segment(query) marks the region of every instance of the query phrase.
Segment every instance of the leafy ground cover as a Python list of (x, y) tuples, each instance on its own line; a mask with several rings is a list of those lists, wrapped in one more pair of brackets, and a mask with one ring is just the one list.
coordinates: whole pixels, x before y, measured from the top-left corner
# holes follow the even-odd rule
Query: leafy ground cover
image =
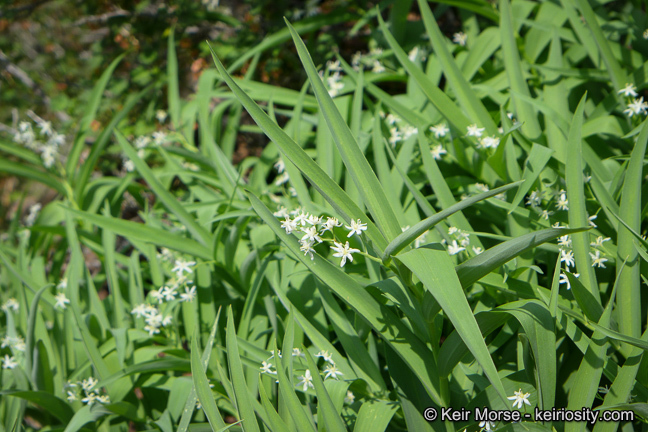
[[(644, 162), (648, 140), (645, 11), (632, 2), (457, 1), (434, 4), (423, 1), (382, 2), (377, 8), (331, 9), (314, 1), (285, 21), (285, 27), (236, 59), (222, 55), (217, 43), (204, 44), (214, 64), (200, 73), (195, 94), (181, 97), (176, 31), (167, 32), (166, 106), (145, 122), (137, 120), (139, 106), (153, 96), (151, 86), (126, 91), (123, 104), (95, 134), (91, 126), (102, 110), (104, 93), (123, 57), (117, 57), (95, 83), (74, 134), (63, 134), (55, 124), (29, 111), (0, 140), (0, 171), (48, 187), (57, 198), (13, 218), (0, 243), (1, 356), (0, 429), (5, 430), (186, 430), (305, 431), (490, 430), (581, 431), (645, 430), (648, 411), (647, 321)], [(478, 420), (428, 421), (425, 412), (450, 408), (513, 410), (522, 414), (555, 408), (633, 414), (622, 421), (598, 422)], [(315, 62), (310, 53), (318, 50), (311, 32), (335, 23), (370, 37), (360, 51), (332, 50), (328, 62)], [(306, 81), (279, 86), (263, 82), (257, 73), (261, 56), (273, 48), (292, 52)], [(242, 136), (261, 141), (257, 154), (235, 160)], [(448, 22), (455, 18), (462, 28), (448, 33)]]

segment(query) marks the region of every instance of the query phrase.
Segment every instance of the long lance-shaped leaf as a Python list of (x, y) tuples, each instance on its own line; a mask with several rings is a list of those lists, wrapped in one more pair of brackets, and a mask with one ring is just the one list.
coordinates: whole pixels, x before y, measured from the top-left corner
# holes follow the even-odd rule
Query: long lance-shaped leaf
[(27, 337), (25, 347), (26, 356), (25, 357), (25, 368), (28, 373), (32, 373), (32, 355), (35, 343), (35, 334), (36, 320), (38, 313), (38, 303), (44, 291), (53, 284), (48, 284), (40, 289), (35, 295), (30, 306), (28, 321)]
[[(577, 0), (578, 7), (587, 26), (601, 53), (602, 58), (610, 77), (615, 90), (620, 89), (624, 84), (626, 80), (626, 75), (613, 53), (609, 43), (598, 23), (597, 17), (591, 6), (587, 0)], [(617, 94), (619, 100), (621, 96)]]
[(85, 162), (81, 165), (78, 176), (75, 180), (74, 190), (74, 194), (78, 203), (83, 202), (85, 189), (92, 173), (105, 147), (108, 143), (112, 134), (114, 128), (124, 119), (140, 100), (144, 96), (153, 88), (149, 86), (136, 94), (128, 97), (123, 107), (108, 124), (99, 136), (93, 145), (89, 155)]
[(373, 328), (394, 350), (410, 368), (420, 381), (433, 401), (439, 405), (446, 406), (448, 402), (441, 395), (435, 358), (430, 350), (389, 308), (382, 306), (357, 282), (339, 268), (318, 255), (314, 255), (312, 260), (302, 254), (299, 243), (295, 237), (286, 233), (272, 214), (255, 195), (249, 194), (250, 201), (255, 210), (263, 220), (302, 263), (319, 278), (341, 299)]
[(206, 260), (210, 260), (214, 257), (209, 249), (196, 241), (191, 239), (178, 236), (166, 231), (143, 224), (111, 217), (98, 215), (65, 207), (62, 207), (68, 212), (75, 216), (98, 226), (112, 231), (119, 235), (129, 238), (142, 241), (199, 257)]
[(304, 348), (304, 354), (305, 354), (308, 367), (312, 372), (312, 380), (318, 400), (318, 411), (321, 412), (321, 417), (318, 417), (318, 420), (322, 421), (326, 430), (335, 431), (345, 431), (346, 428), (342, 419), (336, 410), (329, 394), (319, 373), (318, 367), (309, 351)]
[(472, 123), (469, 120), (450, 98), (430, 80), (426, 74), (416, 65), (410, 61), (407, 54), (398, 44), (387, 28), (380, 15), (378, 16), (380, 27), (388, 43), (399, 61), (419, 86), (430, 101), (446, 120), (458, 131), (465, 131), (467, 127)]
[[(582, 160), (582, 138), (581, 134), (586, 97), (586, 93), (582, 98), (573, 117), (570, 127), (566, 155), (565, 179), (569, 204), (568, 216), (569, 226), (587, 226), (588, 220), (585, 199)], [(589, 234), (584, 232), (572, 235), (573, 248), (576, 267), (580, 273), (580, 282), (591, 292), (595, 299), (600, 302), (600, 295), (595, 273), (591, 263), (590, 255)]]
[(168, 210), (174, 214), (193, 236), (197, 241), (206, 246), (211, 245), (213, 241), (211, 234), (203, 227), (198, 224), (192, 215), (188, 213), (182, 205), (178, 201), (158, 180), (153, 172), (143, 160), (138, 156), (136, 152), (126, 139), (119, 131), (115, 131), (115, 136), (120, 147), (132, 162), (139, 173), (146, 181), (157, 197), (165, 206)]
[(358, 145), (351, 131), (339, 112), (322, 81), (308, 52), (305, 45), (293, 27), (285, 20), (290, 30), (300, 58), (308, 76), (319, 105), (335, 143), (347, 169), (377, 225), (389, 240), (401, 233), (400, 225), (391, 207), (382, 187), (375, 174)]
[(172, 26), (169, 33), (167, 52), (167, 76), (168, 84), (167, 88), (168, 104), (172, 125), (176, 130), (180, 130), (180, 118), (181, 112), (178, 75), (178, 64), (175, 46), (175, 40), (174, 36), (175, 32), (175, 26)]
[(529, 89), (522, 73), (521, 63), (517, 47), (515, 43), (513, 21), (511, 7), (509, 0), (500, 0), (500, 26), (502, 43), (502, 47), (505, 69), (508, 75), (511, 91), (516, 92), (510, 95), (515, 103), (518, 118), (523, 124), (522, 128), (526, 136), (530, 138), (535, 139), (541, 135), (541, 131), (536, 114), (531, 104), (516, 97), (516, 93), (530, 97)]
[(509, 214), (513, 212), (536, 181), (549, 160), (554, 151), (541, 145), (534, 143), (530, 153), (526, 161), (523, 176), (524, 183), (518, 190), (510, 206)]
[(420, 279), (424, 286), (435, 298), (465, 343), (504, 402), (506, 402), (507, 398), (505, 390), (481, 333), (457, 275), (449, 255), (440, 245), (429, 247), (421, 247), (398, 256), (398, 260), (406, 266)]
[(551, 228), (527, 234), (520, 237), (509, 240), (491, 248), (457, 266), (456, 270), (463, 287), (466, 288), (476, 282), (489, 273), (515, 257), (544, 243), (564, 235), (584, 231), (591, 228), (581, 228), (570, 229), (562, 228)]
[[(292, 161), (300, 170), (309, 181), (322, 195), (337, 212), (348, 221), (355, 219), (367, 219), (364, 213), (350, 198), (339, 185), (328, 176), (306, 153), (300, 146), (296, 143), (275, 123), (268, 116), (232, 79), (212, 49), (212, 56), (216, 66), (224, 80), (251, 116), (268, 137), (279, 147), (283, 155)], [(371, 221), (366, 221), (368, 226), (367, 233), (370, 239), (381, 252), (386, 248), (387, 242), (382, 234)]]
[[(581, 361), (578, 371), (574, 374), (572, 386), (569, 392), (567, 410), (576, 410), (592, 405), (598, 391), (598, 387), (604, 368), (608, 343), (605, 336), (602, 332), (595, 330), (587, 349)], [(619, 287), (619, 278), (616, 279), (610, 298), (597, 324), (604, 328), (608, 328), (610, 324), (612, 312), (616, 294)], [(566, 422), (565, 427), (565, 432), (582, 432), (586, 430), (585, 422)]]
[[(625, 362), (611, 386), (609, 391), (606, 395), (601, 408), (608, 408), (620, 404), (626, 403), (630, 396), (635, 383), (636, 376), (639, 371), (644, 353), (641, 349), (635, 348)], [(608, 422), (597, 422), (592, 432), (615, 432), (620, 423)], [(641, 338), (643, 342), (648, 341), (648, 330), (646, 330)], [(600, 330), (597, 325), (594, 329)]]
[(474, 122), (478, 122), (481, 126), (485, 127), (488, 134), (497, 134), (497, 127), (492, 118), (480, 100), (476, 95), (463, 75), (457, 64), (447, 48), (446, 41), (441, 32), (432, 13), (427, 0), (418, 0), (419, 8), (433, 49), (443, 67), (443, 72), (463, 109), (471, 117)]
[(66, 170), (69, 182), (73, 180), (82, 151), (85, 144), (85, 139), (90, 129), (91, 124), (95, 118), (106, 87), (115, 69), (126, 54), (122, 54), (113, 61), (103, 73), (92, 91), (89, 103), (84, 106), (85, 115), (82, 119), (72, 147), (69, 154), (66, 164)]
[(259, 428), (254, 411), (249, 390), (245, 380), (242, 363), (239, 352), (231, 306), (228, 309), (227, 318), (226, 341), (227, 355), (231, 380), (233, 385), (236, 398), (236, 406), (245, 432), (259, 432)]
[(455, 213), (469, 207), (478, 202), (499, 194), (520, 185), (523, 181), (519, 181), (491, 190), (487, 191), (461, 201), (434, 215), (425, 219), (403, 232), (392, 241), (387, 247), (383, 256), (383, 261), (388, 261), (392, 256), (396, 255), (422, 234), (433, 227), (441, 221)]
[(55, 190), (61, 194), (66, 195), (66, 190), (64, 184), (61, 180), (54, 176), (29, 165), (9, 162), (8, 160), (0, 160), (0, 172), (3, 172), (37, 181)]
[(192, 375), (196, 393), (208, 420), (213, 430), (226, 427), (218, 409), (210, 388), (208, 379), (205, 372), (206, 367), (201, 360), (202, 355), (199, 348), (198, 343), (200, 336), (198, 325), (196, 325), (191, 344), (191, 363)]
[[(617, 270), (617, 279), (619, 283), (619, 294), (617, 298), (617, 305), (619, 316), (619, 328), (620, 332), (633, 337), (638, 337), (641, 333), (641, 315), (640, 262), (634, 244), (632, 232), (620, 222), (618, 226), (617, 253), (617, 262), (626, 261), (626, 266)], [(643, 163), (648, 142), (648, 121), (644, 121), (642, 128), (633, 150), (627, 166), (622, 192), (619, 217), (636, 232), (640, 232), (642, 219), (641, 215), (642, 177)]]

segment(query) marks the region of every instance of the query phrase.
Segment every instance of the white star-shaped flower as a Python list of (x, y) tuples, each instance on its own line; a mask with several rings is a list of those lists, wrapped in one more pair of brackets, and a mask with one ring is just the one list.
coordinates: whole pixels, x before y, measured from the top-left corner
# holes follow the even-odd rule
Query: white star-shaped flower
[(467, 136), (473, 136), (479, 138), (480, 138), (485, 130), (485, 128), (480, 128), (475, 124), (474, 124), (467, 127)]
[(312, 248), (313, 242), (307, 239), (305, 240), (302, 239), (300, 242), (301, 244), (300, 250), (303, 252), (305, 256), (308, 255), (310, 256), (311, 260), (314, 260), (314, 255), (315, 250)]
[(629, 83), (626, 83), (626, 86), (618, 91), (618, 94), (624, 93), (622, 94), (626, 97), (635, 97), (638, 95), (636, 91), (635, 92), (636, 88), (633, 84)]
[(329, 231), (333, 232), (333, 228), (337, 227), (342, 226), (342, 222), (341, 224), (338, 219), (333, 217), (328, 217), (326, 222), (322, 224), (320, 235), (324, 235), (324, 232)]
[(261, 368), (260, 366), (261, 373), (274, 374), (276, 374), (276, 372), (272, 371), (272, 364), (265, 361), (263, 361), (262, 364)]
[(360, 252), (360, 250), (354, 248), (350, 248), (348, 240), (344, 245), (335, 241), (334, 242), (334, 246), (330, 247), (336, 252), (333, 256), (342, 258), (340, 265), (342, 268), (346, 264), (346, 260), (353, 261), (352, 253)]
[(349, 405), (353, 403), (355, 399), (355, 395), (351, 391), (347, 391), (347, 394), (345, 398), (344, 397), (344, 402)]
[(11, 369), (15, 368), (18, 364), (13, 356), (5, 355), (2, 359), (2, 365), (3, 369)]
[(301, 239), (302, 242), (306, 241), (311, 242), (318, 241), (316, 242), (321, 243), (322, 241), (318, 234), (317, 228), (316, 226), (312, 226), (307, 228), (302, 228), (301, 230), (304, 234)]
[(523, 404), (525, 404), (531, 406), (530, 402), (528, 400), (529, 395), (530, 397), (530, 393), (522, 393), (521, 389), (517, 390), (519, 391), (514, 392), (513, 396), (506, 398), (509, 400), (515, 401), (513, 403), (513, 408), (516, 408), (516, 406), (520, 409), (521, 409)]
[(466, 45), (467, 37), (467, 35), (462, 32), (458, 32), (453, 35), (453, 42), (459, 45), (464, 46)]
[(307, 369), (304, 375), (302, 377), (301, 375), (301, 380), (298, 384), (298, 386), (302, 386), (302, 390), (306, 392), (309, 387), (311, 388), (315, 388), (312, 382), (312, 376), (310, 370)]
[(197, 263), (194, 261), (185, 261), (181, 259), (177, 259), (176, 261), (175, 259), (175, 267), (171, 271), (176, 273), (178, 277), (182, 277), (183, 273), (185, 272), (189, 273), (193, 273), (193, 269), (191, 267), (195, 265)]
[(450, 255), (455, 255), (459, 253), (460, 252), (465, 250), (465, 247), (459, 246), (456, 240), (453, 240), (452, 244), (449, 244), (448, 247), (448, 251)]
[(644, 102), (642, 97), (638, 99), (634, 99), (631, 103), (627, 105), (627, 109), (623, 111), (628, 117), (633, 117), (633, 115), (646, 114), (648, 107), (648, 102)]
[(600, 268), (606, 268), (604, 264), (608, 259), (601, 257), (600, 254), (601, 254), (599, 250), (596, 250), (595, 253), (589, 253), (591, 257), (592, 261), (592, 267), (596, 266)]
[(337, 369), (338, 368), (334, 365), (330, 364), (325, 368), (325, 378), (333, 378), (337, 380), (339, 375), (340, 376), (344, 374), (343, 373)]
[(431, 132), (433, 132), (436, 138), (444, 137), (449, 131), (449, 129), (444, 122), (440, 124), (436, 125), (429, 128)]
[(197, 287), (193, 286), (191, 288), (187, 287), (185, 287), (185, 291), (184, 293), (180, 293), (180, 297), (182, 302), (191, 302), (195, 299), (196, 295), (196, 288)]
[(574, 265), (574, 256), (572, 251), (561, 249), (560, 252), (561, 256), (560, 257), (560, 261), (565, 263), (567, 267), (573, 267)]
[(367, 225), (366, 223), (362, 223), (360, 219), (356, 219), (358, 220), (352, 220), (350, 226), (345, 226), (346, 229), (350, 230), (349, 234), (347, 236), (348, 238), (356, 234), (359, 236), (361, 235), (363, 231), (367, 230)]
[(433, 146), (430, 152), (434, 159), (436, 160), (440, 160), (442, 155), (447, 154), (447, 152), (440, 143), (437, 145)]
[(297, 221), (295, 220), (290, 219), (290, 217), (286, 216), (284, 221), (281, 224), (281, 228), (284, 228), (287, 234), (291, 234), (292, 232), (293, 231), (297, 229)]
[(66, 304), (70, 304), (70, 300), (67, 298), (63, 292), (57, 293), (54, 298), (56, 302), (55, 304), (55, 308), (67, 309), (66, 308)]
[(569, 203), (567, 198), (566, 193), (561, 193), (556, 204), (556, 208), (559, 210), (567, 211), (569, 209), (568, 204)]

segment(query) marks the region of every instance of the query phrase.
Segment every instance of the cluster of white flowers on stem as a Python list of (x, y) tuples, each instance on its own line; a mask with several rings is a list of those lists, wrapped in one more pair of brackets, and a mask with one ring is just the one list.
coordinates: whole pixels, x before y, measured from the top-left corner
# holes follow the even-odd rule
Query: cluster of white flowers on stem
[(466, 127), (466, 137), (472, 137), (476, 140), (475, 144), (478, 149), (486, 149), (491, 148), (495, 149), (499, 146), (500, 138), (496, 136), (482, 136), (486, 128), (480, 127), (476, 124), (473, 124)]
[(64, 389), (67, 395), (67, 400), (71, 402), (79, 400), (89, 406), (91, 406), (96, 403), (107, 404), (111, 402), (108, 394), (105, 394), (105, 389), (103, 390), (97, 387), (98, 380), (92, 377), (90, 377), (82, 381), (78, 381), (75, 383), (68, 381)]
[(380, 116), (384, 118), (389, 127), (390, 136), (388, 142), (394, 147), (400, 142), (408, 139), (418, 133), (418, 128), (411, 125), (395, 114), (386, 114), (381, 111)]
[(382, 73), (386, 71), (384, 66), (381, 61), (383, 57), (383, 50), (378, 47), (373, 47), (368, 54), (364, 54), (359, 51), (352, 56), (351, 63), (352, 66), (355, 71), (360, 71), (366, 68), (370, 69), (374, 73)]
[(617, 94), (622, 94), (626, 98), (627, 106), (625, 110), (623, 111), (628, 117), (632, 118), (633, 116), (644, 115), (648, 114), (648, 102), (644, 102), (644, 98), (635, 99), (638, 95), (636, 91), (636, 87), (631, 83), (626, 83), (626, 86), (618, 91)]
[[(457, 227), (451, 226), (448, 230), (448, 234), (451, 239), (451, 241), (442, 240), (442, 244), (446, 245), (449, 255), (456, 255), (467, 250), (470, 245), (470, 234), (463, 231)], [(483, 252), (483, 248), (476, 246), (471, 247), (472, 254), (477, 255)]]
[[(173, 268), (170, 270), (175, 273), (175, 277), (169, 280), (167, 284), (155, 290), (151, 290), (148, 294), (149, 299), (152, 303), (144, 303), (137, 305), (132, 309), (131, 314), (138, 318), (143, 318), (145, 322), (144, 330), (151, 336), (161, 333), (161, 328), (166, 327), (173, 322), (172, 312), (178, 301), (183, 302), (190, 302), (194, 300), (196, 296), (196, 288), (192, 280), (188, 280), (188, 275), (193, 273), (193, 268), (197, 263), (194, 261), (187, 261), (181, 258), (176, 258), (167, 248), (162, 248), (162, 251), (157, 256), (167, 263), (173, 262)], [(184, 292), (179, 292), (180, 287), (184, 287)]]
[(342, 81), (343, 78), (342, 71), (339, 60), (327, 62), (328, 77), (326, 79), (328, 90), (329, 95), (332, 97), (339, 95), (341, 90), (346, 86)]
[[(324, 242), (333, 242), (331, 249), (335, 252), (332, 256), (341, 258), (340, 266), (342, 267), (346, 264), (347, 260), (353, 261), (352, 253), (362, 253), (361, 250), (350, 247), (349, 241), (339, 242), (334, 232), (334, 228), (343, 226), (349, 231), (346, 238), (350, 238), (355, 235), (361, 236), (363, 231), (367, 230), (367, 223), (362, 223), (360, 219), (355, 220), (351, 220), (350, 225), (343, 225), (336, 217), (327, 217), (325, 221), (323, 216), (317, 216), (304, 211), (300, 208), (288, 213), (286, 209), (282, 207), (274, 216), (285, 218), (281, 223), (281, 227), (285, 230), (287, 234), (299, 233), (300, 239), (300, 250), (310, 257), (312, 261), (316, 252), (313, 246)], [(333, 237), (324, 239), (321, 237), (328, 231)]]
[[(315, 356), (324, 360), (324, 371), (317, 371), (320, 375), (324, 374), (324, 380), (329, 379), (333, 379), (338, 380), (343, 374), (336, 366), (331, 354), (327, 351), (319, 351)], [(272, 368), (277, 362), (274, 351), (271, 351), (271, 356), (262, 362), (260, 369), (261, 373), (271, 375), (277, 375), (277, 370)], [(302, 391), (306, 392), (309, 388), (313, 388), (314, 386), (312, 382), (313, 378), (312, 373), (309, 369), (306, 369), (303, 375), (300, 376), (300, 380), (297, 386), (302, 388)], [(301, 362), (304, 367), (304, 361), (302, 360), (305, 356), (299, 348), (293, 348), (291, 355)], [(282, 354), (280, 350), (276, 354), (276, 358), (282, 358)], [(349, 395), (347, 392), (347, 398)]]
[(19, 306), (20, 306), (18, 302), (14, 297), (7, 299), (0, 307), (5, 313), (9, 313), (11, 311), (16, 312), (19, 310)]
[(44, 120), (30, 112), (31, 117), (35, 120), (35, 125), (39, 130), (35, 131), (31, 122), (27, 121), (23, 121), (19, 122), (18, 127), (14, 134), (14, 141), (33, 151), (40, 153), (43, 164), (46, 168), (51, 168), (55, 163), (59, 155), (59, 150), (61, 146), (65, 144), (66, 136), (58, 133), (52, 127), (51, 122)]

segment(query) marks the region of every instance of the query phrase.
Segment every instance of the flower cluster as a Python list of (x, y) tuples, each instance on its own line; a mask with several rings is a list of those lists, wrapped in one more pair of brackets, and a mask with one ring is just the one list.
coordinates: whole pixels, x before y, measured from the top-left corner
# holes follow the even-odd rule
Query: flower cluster
[(20, 336), (11, 337), (6, 334), (0, 342), (0, 348), (6, 348), (8, 347), (13, 350), (20, 352), (24, 352), (26, 349), (26, 344), (24, 339)]
[[(143, 303), (136, 306), (131, 310), (131, 314), (138, 318), (143, 318), (145, 322), (144, 330), (148, 332), (150, 336), (160, 333), (162, 327), (166, 327), (172, 323), (173, 319), (171, 313), (175, 303), (168, 304), (177, 300), (181, 302), (190, 302), (194, 300), (196, 296), (196, 288), (192, 280), (188, 280), (187, 276), (193, 272), (193, 267), (197, 263), (193, 261), (186, 261), (181, 258), (175, 258), (171, 252), (164, 247), (158, 257), (167, 262), (173, 262), (175, 266), (170, 270), (175, 273), (175, 277), (169, 280), (167, 285), (165, 285), (156, 290), (152, 290), (147, 294), (151, 303)], [(179, 292), (180, 286), (184, 287), (184, 292)]]
[[(315, 357), (322, 358), (325, 362), (325, 366), (323, 371), (319, 371), (317, 372), (324, 375), (324, 379), (333, 379), (338, 380), (343, 374), (337, 367), (331, 355), (328, 351), (321, 351), (314, 355)], [(304, 374), (300, 378), (300, 382), (296, 385), (301, 387), (305, 393), (309, 388), (314, 388), (312, 381), (313, 378), (312, 373), (309, 369), (306, 369)], [(263, 362), (260, 368), (261, 373), (272, 375), (277, 375), (276, 369), (273, 371), (273, 363), (269, 362), (275, 357), (274, 351), (271, 351), (271, 356)], [(306, 357), (299, 348), (293, 348), (292, 357), (303, 358)], [(276, 355), (279, 359), (283, 357), (279, 349)], [(352, 392), (348, 403), (352, 403), (354, 398)], [(349, 398), (349, 391), (347, 394), (347, 398)]]
[[(382, 73), (386, 71), (385, 67), (381, 62), (383, 55), (383, 50), (378, 47), (373, 47), (368, 54), (364, 54), (359, 51), (352, 56), (351, 63), (352, 66), (355, 71), (360, 71), (369, 68), (374, 73)], [(413, 56), (411, 51), (410, 52), (410, 59), (419, 53), (415, 52)]]
[(636, 115), (646, 115), (648, 112), (648, 102), (644, 102), (644, 98), (635, 99), (638, 95), (636, 91), (636, 87), (631, 83), (626, 83), (626, 86), (618, 91), (618, 94), (623, 94), (623, 96), (627, 98), (628, 101), (632, 98), (632, 101), (628, 102), (626, 108), (623, 112), (630, 118)]
[(18, 302), (15, 298), (12, 297), (5, 301), (0, 307), (5, 313), (9, 313), (10, 310), (16, 312), (19, 310), (19, 306), (20, 306)]
[[(317, 216), (304, 211), (300, 208), (288, 213), (284, 207), (274, 214), (278, 217), (284, 217), (281, 226), (287, 234), (300, 233), (301, 237), (299, 241), (301, 245), (300, 249), (304, 254), (309, 256), (313, 261), (315, 251), (313, 245), (326, 241), (333, 242), (331, 249), (335, 252), (332, 256), (341, 258), (340, 266), (343, 267), (347, 260), (353, 261), (352, 253), (361, 253), (359, 249), (351, 248), (348, 240), (344, 243), (338, 242), (333, 229), (344, 225), (335, 217), (327, 217), (325, 222), (322, 216)], [(367, 224), (358, 219), (351, 221), (350, 225), (343, 226), (348, 230), (347, 239), (355, 235), (361, 236), (363, 231), (367, 230)], [(322, 236), (328, 231), (333, 235), (333, 239), (323, 239)]]
[(329, 74), (326, 80), (328, 88), (328, 92), (331, 97), (336, 97), (345, 86), (345, 85), (342, 81), (343, 75), (341, 74), (342, 70), (339, 60), (334, 61), (330, 61), (327, 63), (327, 67)]
[(27, 121), (22, 121), (18, 124), (18, 128), (13, 137), (15, 142), (24, 146), (29, 149), (40, 153), (43, 164), (46, 168), (51, 168), (58, 158), (60, 147), (65, 144), (66, 136), (58, 133), (52, 127), (51, 123), (34, 115), (36, 127), (40, 130), (36, 132), (31, 122)]
[(384, 112), (380, 112), (380, 116), (385, 119), (387, 123), (390, 127), (389, 131), (390, 131), (389, 143), (394, 147), (401, 141), (405, 141), (418, 133), (418, 128), (411, 125), (395, 114), (385, 114)]
[(67, 400), (71, 402), (79, 400), (89, 406), (91, 406), (95, 403), (108, 404), (110, 403), (110, 399), (108, 395), (96, 386), (98, 382), (95, 378), (91, 377), (82, 381), (78, 381), (75, 383), (68, 381), (64, 389), (67, 394)]
[[(468, 246), (470, 246), (470, 234), (463, 231), (457, 227), (451, 226), (448, 230), (448, 234), (451, 239), (451, 243), (446, 242), (446, 240), (442, 240), (442, 244), (447, 244), (447, 250), (450, 255), (455, 255), (467, 250)], [(472, 246), (472, 254), (477, 255), (483, 252), (482, 247)]]

